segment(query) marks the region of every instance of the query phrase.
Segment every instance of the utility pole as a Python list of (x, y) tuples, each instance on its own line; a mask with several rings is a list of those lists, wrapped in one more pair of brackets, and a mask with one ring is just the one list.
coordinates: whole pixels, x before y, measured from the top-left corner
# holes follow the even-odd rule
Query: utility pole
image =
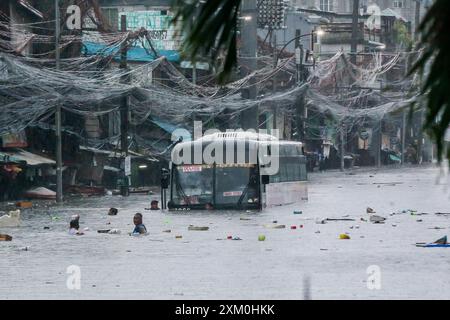
[[(276, 70), (278, 63), (277, 41), (277, 34), (275, 29), (272, 29), (273, 52), (273, 66), (274, 70)], [(276, 103), (275, 102), (272, 108), (273, 118), (274, 120), (273, 129), (281, 129), (283, 128), (278, 128), (277, 121), (279, 116)], [(274, 95), (275, 95), (277, 88), (277, 74), (275, 71), (275, 73), (272, 77), (272, 91)]]
[(416, 0), (415, 3), (415, 24), (414, 37), (415, 41), (418, 41), (419, 39), (419, 34), (418, 29), (420, 24), (421, 6), (421, 0)]
[(193, 62), (192, 69), (192, 82), (195, 86), (197, 83), (197, 73), (196, 62)]
[(401, 164), (404, 165), (406, 158), (405, 160), (406, 145), (405, 147), (406, 141), (406, 125), (407, 123), (406, 112), (404, 109), (402, 112), (402, 122), (401, 141)]
[(379, 169), (381, 166), (381, 161), (382, 143), (382, 128), (383, 120), (382, 118), (379, 122), (378, 142), (377, 146), (377, 150), (376, 157), (377, 157), (376, 164)]
[(345, 167), (345, 135), (346, 127), (343, 120), (342, 120), (341, 124), (340, 137), (340, 160), (340, 170), (343, 171), (344, 171)]
[[(240, 63), (241, 77), (244, 77), (256, 70), (257, 65), (256, 61), (257, 43), (257, 0), (242, 0), (241, 9), (241, 34)], [(243, 129), (257, 129), (258, 125), (259, 108), (256, 104), (255, 106), (247, 109), (241, 112), (241, 125)], [(257, 89), (255, 83), (255, 79), (250, 79), (248, 88), (242, 90), (241, 94), (244, 99), (254, 100), (257, 96)]]
[[(121, 196), (129, 196), (129, 179), (126, 170), (126, 162), (129, 155), (128, 145), (129, 143), (128, 139), (129, 129), (129, 103), (127, 93), (121, 99), (121, 106), (120, 110), (121, 120), (121, 146), (123, 159), (123, 182), (121, 188)], [(125, 72), (127, 68), (127, 56), (128, 50), (127, 45), (127, 41), (124, 41), (121, 46), (120, 52), (121, 54), (120, 64), (120, 68)], [(121, 15), (121, 33), (127, 33), (127, 19), (126, 15)], [(128, 83), (129, 79), (128, 75), (124, 74), (121, 79), (122, 83)]]
[(353, 0), (353, 5), (352, 22), (352, 26), (351, 47), (351, 62), (356, 65), (357, 57), (357, 50), (359, 39), (359, 0)]
[[(56, 185), (57, 183), (56, 200), (60, 205), (63, 201), (63, 189), (62, 168), (63, 164), (62, 157), (62, 135), (61, 104), (59, 100), (57, 101), (55, 117), (56, 133)], [(59, 0), (55, 0), (55, 54), (56, 70), (60, 70), (60, 15)]]
[[(298, 141), (300, 141), (305, 145), (305, 128), (306, 124), (305, 111), (305, 104), (304, 97), (302, 97), (296, 100), (296, 117), (297, 137)], [(301, 85), (303, 81), (303, 62), (304, 56), (303, 47), (300, 43), (301, 31), (302, 30), (296, 29), (295, 36), (295, 49), (296, 71), (296, 78), (297, 86)]]

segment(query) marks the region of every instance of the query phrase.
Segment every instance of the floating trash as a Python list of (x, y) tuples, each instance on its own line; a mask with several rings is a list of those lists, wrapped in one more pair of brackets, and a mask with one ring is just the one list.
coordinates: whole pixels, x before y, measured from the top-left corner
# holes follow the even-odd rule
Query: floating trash
[(371, 221), (369, 222), (376, 223), (385, 223), (383, 222), (387, 219), (386, 218), (376, 215), (372, 215), (369, 220)]
[(300, 215), (298, 214), (303, 214), (303, 212), (299, 210), (295, 210), (294, 209), (293, 214)]
[(12, 237), (10, 235), (4, 234), (0, 234), (0, 241), (12, 241)]
[(16, 207), (23, 208), (32, 208), (32, 202), (26, 201), (21, 201), (16, 203)]
[(171, 230), (164, 230), (161, 232), (167, 233), (171, 233)]
[(180, 235), (176, 235), (175, 238), (178, 239), (182, 239), (182, 236)]
[(287, 227), (285, 225), (273, 224), (268, 224), (264, 225), (265, 228), (278, 229), (283, 229)]
[(297, 226), (294, 225), (289, 228), (293, 230), (297, 229)]
[(346, 234), (340, 234), (339, 237), (339, 239), (346, 240), (346, 239), (350, 239), (350, 236)]
[(116, 216), (118, 213), (118, 209), (116, 208), (110, 208), (108, 214), (108, 215), (112, 216)]
[(264, 235), (259, 235), (258, 237), (258, 241), (265, 241), (266, 240), (266, 236)]
[(375, 213), (375, 210), (369, 207), (367, 207), (366, 212), (369, 213)]
[(201, 226), (196, 226), (190, 225), (188, 228), (189, 231), (205, 231), (209, 230), (209, 227)]
[(416, 243), (417, 248), (418, 247), (435, 248), (446, 248), (450, 247), (450, 245), (447, 241), (447, 236), (445, 236), (441, 238), (432, 243)]
[(21, 214), (20, 210), (15, 210), (17, 211), (10, 211), (8, 214), (0, 216), (0, 227), (16, 227), (20, 226), (20, 218)]

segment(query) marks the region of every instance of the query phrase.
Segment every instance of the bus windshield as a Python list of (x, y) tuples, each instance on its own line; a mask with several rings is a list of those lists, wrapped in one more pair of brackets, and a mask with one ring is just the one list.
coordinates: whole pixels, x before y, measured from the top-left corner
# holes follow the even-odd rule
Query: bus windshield
[(172, 204), (176, 206), (199, 208), (204, 208), (208, 203), (215, 208), (253, 208), (259, 206), (259, 174), (256, 165), (242, 164), (243, 165), (235, 164), (231, 165), (181, 165), (174, 168), (172, 200)]

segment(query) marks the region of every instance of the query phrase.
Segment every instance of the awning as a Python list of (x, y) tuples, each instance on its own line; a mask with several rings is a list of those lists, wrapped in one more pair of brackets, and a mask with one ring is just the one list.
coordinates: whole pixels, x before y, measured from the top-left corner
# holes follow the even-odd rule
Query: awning
[(29, 166), (51, 165), (55, 165), (56, 163), (55, 161), (36, 154), (31, 153), (22, 149), (15, 149), (12, 151), (4, 151), (0, 154), (0, 158), (2, 154), (9, 156), (10, 158), (16, 160), (13, 162), (27, 162), (25, 163)]
[(178, 127), (177, 126), (167, 122), (154, 118), (150, 121), (159, 127), (163, 130), (170, 134), (177, 130), (177, 134), (174, 135), (177, 137), (182, 137), (184, 142), (193, 140), (192, 139), (190, 132), (184, 128)]
[(15, 157), (5, 153), (1, 152), (0, 153), (0, 163), (12, 163), (18, 164), (23, 161)]
[[(88, 41), (83, 41), (83, 53), (87, 55), (97, 55), (108, 56), (113, 55), (116, 60), (120, 59), (120, 47), (107, 47), (105, 44)], [(154, 54), (141, 47), (134, 46), (129, 48), (127, 52), (127, 60), (130, 62), (149, 62), (153, 61), (157, 59)], [(164, 56), (168, 61), (172, 62), (176, 62), (180, 61), (180, 55), (178, 51), (174, 50), (158, 50), (159, 56)]]
[(407, 20), (401, 15), (397, 12), (390, 8), (387, 8), (381, 12), (380, 15), (380, 16), (385, 17), (393, 17), (398, 20), (403, 20), (401, 21), (407, 22)]
[[(102, 154), (107, 156), (110, 158), (119, 158), (123, 157), (122, 153), (117, 151), (103, 150), (91, 147), (85, 146), (80, 145), (79, 148), (80, 150), (90, 152), (96, 154)], [(129, 150), (128, 152), (131, 157), (134, 158), (141, 158), (145, 160), (155, 162), (159, 162), (159, 160), (149, 155), (145, 155)]]

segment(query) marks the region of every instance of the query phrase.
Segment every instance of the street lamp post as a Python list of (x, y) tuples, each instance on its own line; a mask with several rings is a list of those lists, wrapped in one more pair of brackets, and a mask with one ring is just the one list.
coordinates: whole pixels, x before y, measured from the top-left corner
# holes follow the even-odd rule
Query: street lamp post
[[(57, 203), (63, 203), (62, 172), (62, 139), (61, 106), (61, 102), (57, 101), (55, 116), (56, 134), (56, 166), (57, 164), (56, 173), (56, 188), (57, 186), (56, 199)], [(55, 54), (56, 70), (60, 70), (60, 15), (59, 0), (55, 0)]]

